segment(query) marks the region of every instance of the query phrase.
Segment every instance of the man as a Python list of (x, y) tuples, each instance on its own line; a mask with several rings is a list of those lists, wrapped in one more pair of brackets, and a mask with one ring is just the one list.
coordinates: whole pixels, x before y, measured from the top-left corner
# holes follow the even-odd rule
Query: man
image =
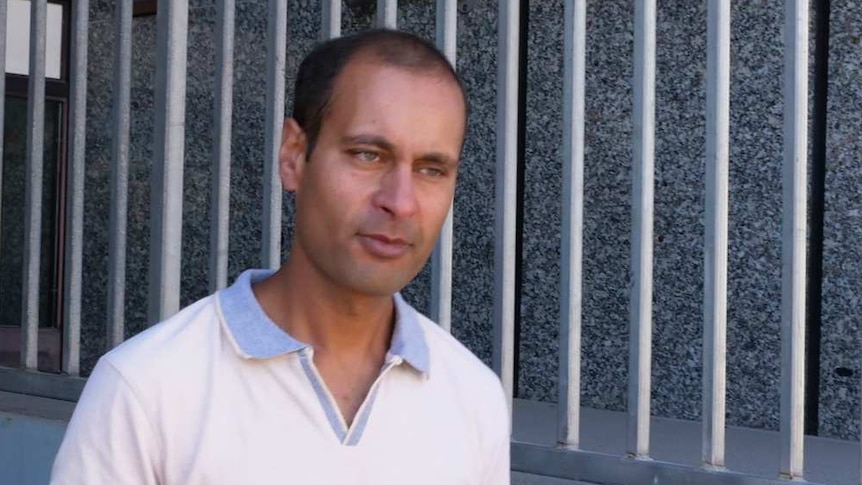
[(397, 292), (416, 276), (429, 256), (451, 204), (466, 125), (467, 104), (462, 85), (447, 61), (432, 45), (409, 34), (390, 31), (371, 31), (322, 43), (302, 63), (296, 80), (294, 117), (285, 121), (279, 155), (280, 177), (284, 188), (295, 192), (296, 229), (289, 258), (277, 272), (247, 271), (230, 287), (196, 303), (106, 354), (95, 368), (82, 395), (53, 468), (52, 483), (133, 484), (473, 484), (509, 484), (509, 415), (497, 377), (453, 338), (408, 305)]

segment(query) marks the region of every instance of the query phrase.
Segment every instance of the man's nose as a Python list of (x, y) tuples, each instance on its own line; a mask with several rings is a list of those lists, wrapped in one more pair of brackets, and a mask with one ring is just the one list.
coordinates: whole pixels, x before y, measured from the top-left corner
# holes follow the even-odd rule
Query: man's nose
[(379, 189), (375, 197), (375, 205), (376, 205), (396, 218), (406, 218), (412, 216), (418, 210), (418, 204), (414, 177), (413, 176), (412, 167), (396, 164), (382, 176)]

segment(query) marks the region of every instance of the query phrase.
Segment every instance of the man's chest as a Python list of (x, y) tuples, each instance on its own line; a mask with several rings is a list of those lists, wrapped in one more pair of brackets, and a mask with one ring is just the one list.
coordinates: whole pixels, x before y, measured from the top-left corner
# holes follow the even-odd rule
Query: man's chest
[(250, 386), (247, 390), (220, 397), (186, 415), (185, 430), (169, 426), (165, 430), (165, 483), (247, 484), (292, 483), (336, 485), (341, 484), (477, 484), (481, 459), (480, 445), (471, 424), (451, 400), (436, 399), (419, 384), (404, 386), (394, 374), (381, 382), (344, 434), (339, 434), (337, 421), (312, 385), (295, 382), (269, 388), (265, 394), (260, 386)]

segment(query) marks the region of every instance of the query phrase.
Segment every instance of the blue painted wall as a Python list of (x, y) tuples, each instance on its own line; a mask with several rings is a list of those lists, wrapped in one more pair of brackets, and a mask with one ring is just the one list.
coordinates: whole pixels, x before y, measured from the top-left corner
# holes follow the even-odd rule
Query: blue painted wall
[(51, 465), (58, 450), (67, 425), (65, 421), (47, 419), (4, 412), (0, 412), (0, 485), (45, 485), (49, 481)]

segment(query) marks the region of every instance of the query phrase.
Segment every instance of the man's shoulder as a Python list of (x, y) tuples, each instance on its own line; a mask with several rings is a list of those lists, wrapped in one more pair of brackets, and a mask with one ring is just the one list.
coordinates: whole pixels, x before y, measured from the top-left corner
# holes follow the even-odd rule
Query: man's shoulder
[(444, 378), (473, 394), (482, 402), (492, 401), (504, 403), (501, 383), (498, 376), (481, 360), (470, 350), (453, 336), (427, 317), (420, 315), (419, 320), (425, 334), (431, 356), (431, 377), (435, 378), (438, 373), (442, 373)]
[(219, 314), (216, 295), (210, 295), (183, 309), (174, 315), (130, 338), (117, 347), (105, 354), (102, 359), (116, 369), (126, 380), (133, 381), (145, 380), (148, 376), (156, 378), (163, 377), (165, 372), (177, 372), (195, 362), (221, 341), (220, 333)]
[(501, 440), (508, 442), (509, 430), (509, 415), (507, 402), (500, 379), (490, 368), (471, 351), (451, 334), (423, 315), (420, 319), (429, 347), (430, 355), (430, 378), (455, 391), (453, 397), (459, 404), (459, 408), (470, 417), (470, 421), (477, 426), (483, 441), (489, 443)]

